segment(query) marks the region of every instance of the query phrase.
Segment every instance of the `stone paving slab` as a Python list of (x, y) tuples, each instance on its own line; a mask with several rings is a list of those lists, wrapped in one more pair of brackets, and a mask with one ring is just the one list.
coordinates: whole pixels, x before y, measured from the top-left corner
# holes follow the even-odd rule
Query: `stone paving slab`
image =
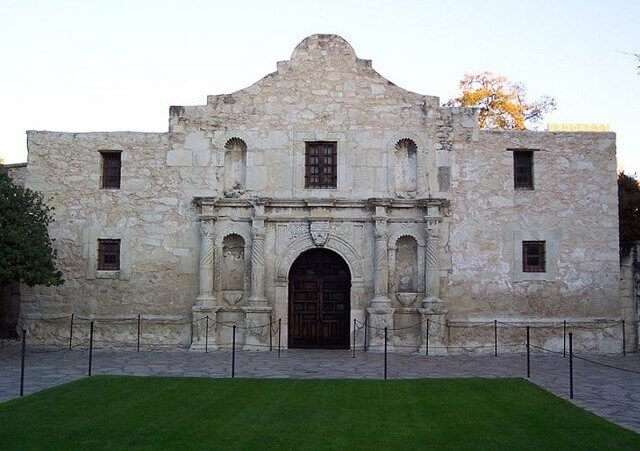
[[(283, 350), (279, 359), (276, 352), (236, 352), (235, 376), (239, 378), (346, 378), (383, 379), (383, 354), (358, 352), (353, 359), (350, 351), (300, 350)], [(113, 350), (100, 349), (93, 352), (93, 375), (173, 376), (182, 377), (231, 377), (231, 351), (191, 352), (185, 350), (157, 351)], [(601, 366), (574, 358), (574, 396), (573, 403), (630, 429), (640, 432), (640, 374), (625, 372)], [(512, 354), (495, 357), (484, 355), (431, 356), (417, 355), (388, 354), (387, 378), (508, 377), (526, 377), (526, 354)], [(29, 349), (26, 358), (25, 381), (25, 395), (44, 389), (87, 376), (89, 352), (85, 349), (60, 350)], [(565, 399), (569, 399), (569, 358), (532, 351), (531, 360), (531, 381)], [(19, 396), (20, 372), (20, 350), (16, 342), (0, 348), (0, 402)], [(640, 355), (633, 354), (626, 357), (609, 355), (589, 356), (592, 360), (630, 370), (640, 372)]]

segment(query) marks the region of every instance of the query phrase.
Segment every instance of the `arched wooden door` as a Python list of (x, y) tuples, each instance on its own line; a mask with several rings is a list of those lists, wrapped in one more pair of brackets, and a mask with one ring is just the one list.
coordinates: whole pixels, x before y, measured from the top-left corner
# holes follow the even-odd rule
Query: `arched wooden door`
[(289, 308), (288, 341), (289, 348), (316, 348), (349, 349), (350, 292), (351, 278), (348, 264), (335, 252), (324, 249), (312, 249), (301, 254), (292, 265), (289, 276)]

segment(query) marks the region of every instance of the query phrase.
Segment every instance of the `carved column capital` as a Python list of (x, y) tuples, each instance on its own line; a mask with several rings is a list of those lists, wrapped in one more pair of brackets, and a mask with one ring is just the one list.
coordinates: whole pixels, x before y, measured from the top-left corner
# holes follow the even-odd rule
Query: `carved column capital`
[(426, 231), (427, 239), (438, 239), (440, 232), (439, 228), (442, 220), (439, 217), (425, 216)]
[(200, 226), (200, 238), (213, 238), (215, 223), (217, 218), (207, 218), (199, 220)]

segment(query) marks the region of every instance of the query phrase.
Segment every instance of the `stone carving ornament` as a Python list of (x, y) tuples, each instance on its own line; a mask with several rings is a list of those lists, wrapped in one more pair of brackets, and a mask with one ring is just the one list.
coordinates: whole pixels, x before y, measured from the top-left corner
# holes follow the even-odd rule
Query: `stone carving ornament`
[(309, 225), (309, 232), (311, 236), (313, 242), (316, 246), (321, 247), (325, 245), (329, 237), (330, 229), (330, 221), (312, 221)]

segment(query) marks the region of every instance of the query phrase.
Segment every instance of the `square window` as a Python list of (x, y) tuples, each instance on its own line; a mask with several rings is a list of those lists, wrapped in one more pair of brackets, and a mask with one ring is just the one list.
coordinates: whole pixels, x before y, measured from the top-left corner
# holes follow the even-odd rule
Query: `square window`
[(514, 165), (514, 189), (525, 189), (532, 190), (534, 189), (533, 178), (533, 151), (529, 150), (519, 150), (513, 151)]
[(305, 188), (337, 188), (337, 142), (306, 142), (305, 155)]
[(98, 270), (120, 270), (120, 239), (98, 239)]
[(121, 180), (121, 152), (113, 151), (101, 151), (102, 161), (102, 189), (119, 189)]
[(522, 272), (546, 272), (546, 241), (522, 241)]

